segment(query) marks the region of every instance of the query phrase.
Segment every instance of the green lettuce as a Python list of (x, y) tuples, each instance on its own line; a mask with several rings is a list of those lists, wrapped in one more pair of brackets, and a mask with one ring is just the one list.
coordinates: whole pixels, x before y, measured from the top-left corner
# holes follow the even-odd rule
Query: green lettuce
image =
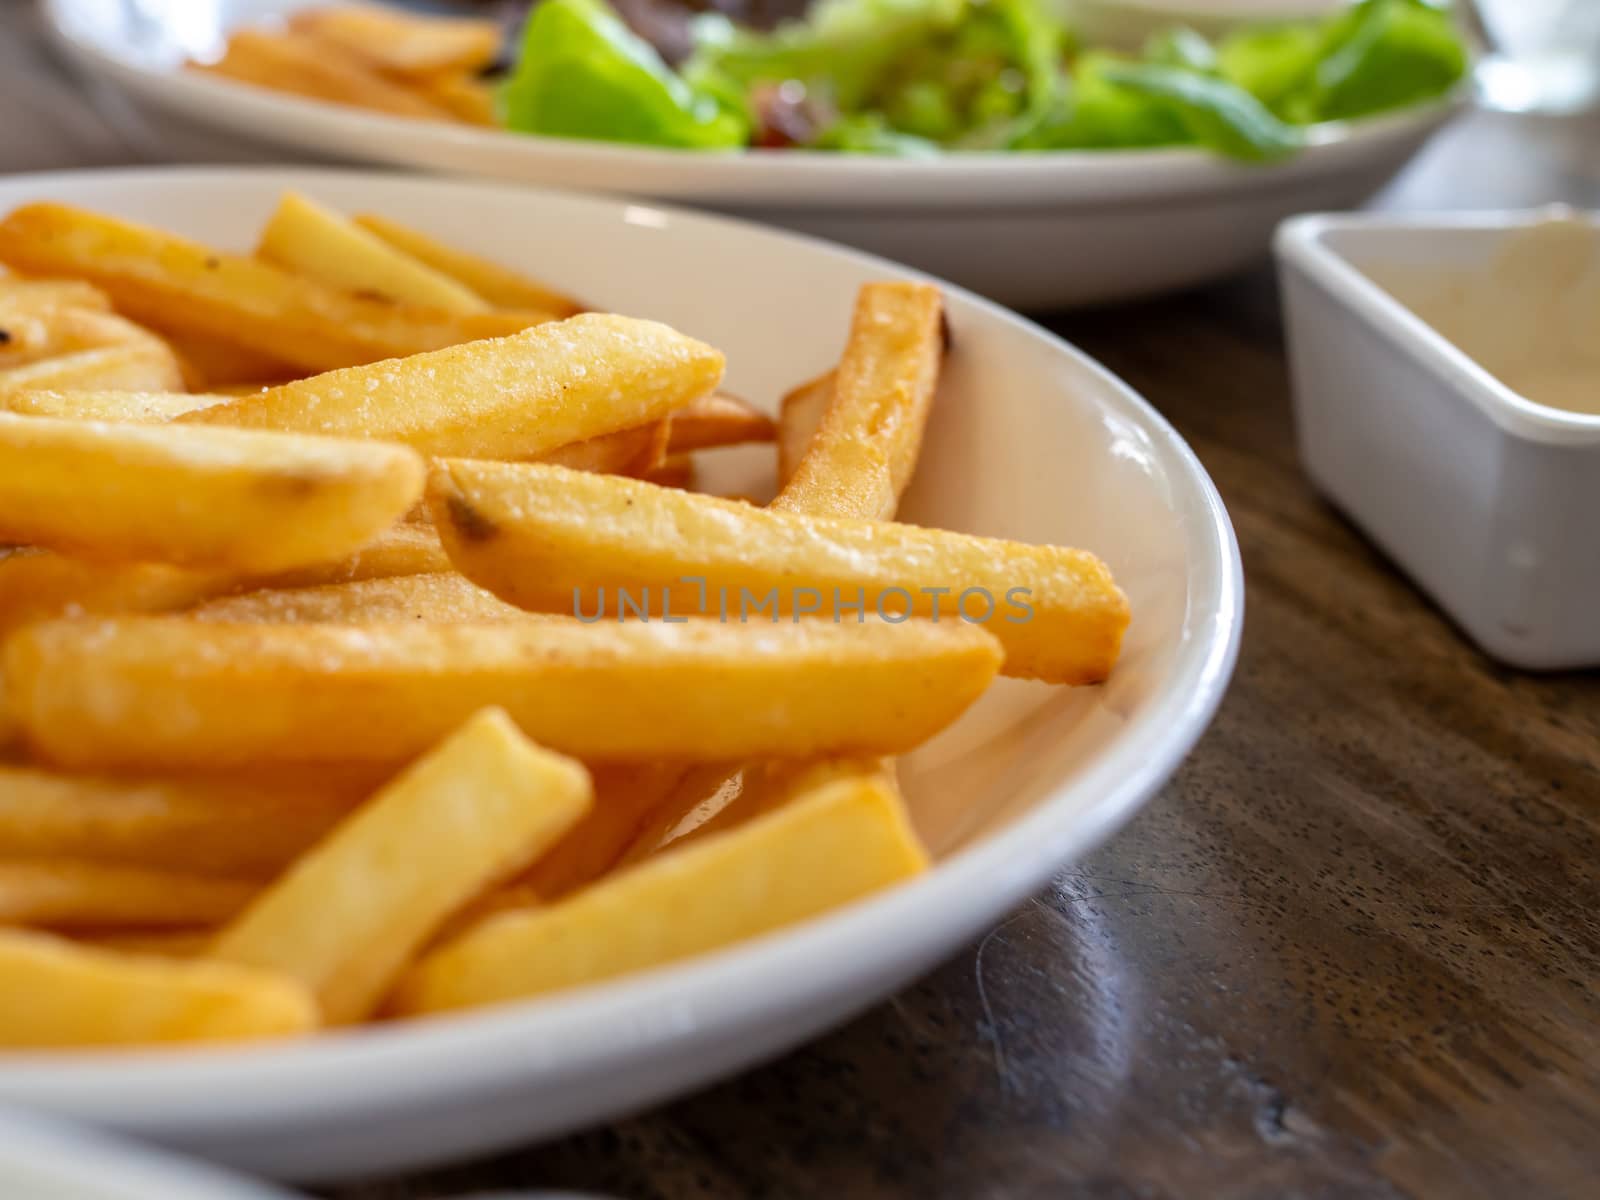
[(752, 125), (735, 93), (696, 86), (667, 67), (652, 47), (632, 33), (602, 0), (544, 0), (533, 12), (526, 25), (520, 61), (500, 93), (506, 126), (512, 130), (561, 137), (584, 138), (673, 147), (729, 148), (747, 145)]

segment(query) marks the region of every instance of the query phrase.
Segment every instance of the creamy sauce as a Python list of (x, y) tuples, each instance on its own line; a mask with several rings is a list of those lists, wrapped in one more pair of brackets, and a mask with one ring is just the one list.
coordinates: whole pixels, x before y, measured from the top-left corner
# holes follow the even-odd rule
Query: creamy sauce
[(1494, 259), (1481, 267), (1445, 267), (1374, 263), (1365, 265), (1366, 274), (1516, 393), (1541, 406), (1600, 416), (1600, 229), (1578, 219), (1552, 219), (1510, 235)]

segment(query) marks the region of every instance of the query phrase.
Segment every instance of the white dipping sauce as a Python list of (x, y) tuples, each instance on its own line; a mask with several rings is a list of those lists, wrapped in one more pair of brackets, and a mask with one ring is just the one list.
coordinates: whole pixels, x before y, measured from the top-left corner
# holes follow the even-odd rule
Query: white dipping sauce
[(1509, 388), (1540, 406), (1600, 416), (1600, 228), (1574, 218), (1553, 219), (1511, 234), (1491, 262), (1479, 267), (1442, 267), (1374, 262), (1363, 266), (1369, 276)]

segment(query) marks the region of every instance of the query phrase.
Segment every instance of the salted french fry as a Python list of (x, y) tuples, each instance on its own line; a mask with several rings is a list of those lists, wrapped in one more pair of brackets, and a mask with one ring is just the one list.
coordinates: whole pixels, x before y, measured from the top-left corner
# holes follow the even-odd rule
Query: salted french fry
[(483, 127), (498, 127), (496, 91), (492, 84), (474, 74), (450, 71), (428, 76), (421, 76), (408, 80), (409, 85), (417, 89), (426, 100), (449, 113), (463, 123)]
[(780, 489), (787, 485), (821, 423), (833, 397), (834, 374), (831, 370), (787, 392), (782, 398), (777, 432), (778, 480)]
[(540, 456), (540, 461), (585, 471), (643, 476), (658, 468), (665, 461), (671, 436), (671, 422), (669, 418), (568, 444)]
[(23, 415), (146, 424), (161, 424), (187, 413), (230, 401), (231, 397), (218, 394), (174, 392), (127, 391), (41, 390), (0, 393), (0, 409)]
[(97, 561), (154, 561), (262, 572), (320, 563), (355, 551), (394, 522), (412, 505), (422, 489), (423, 465), (416, 453), (399, 445), (231, 429), (93, 422), (0, 413), (0, 540), (72, 552)]
[(207, 961), (186, 962), (101, 949), (39, 934), (0, 931), (0, 1047), (41, 1048), (246, 1040), (306, 1033), (316, 1025), (315, 1005), (306, 990), (291, 981), (260, 971)]
[(308, 587), (451, 570), (450, 564), (431, 525), (395, 525), (349, 557), (284, 572), (254, 575), (216, 569), (188, 568), (156, 563), (108, 564), (90, 562), (50, 551), (27, 548), (0, 555), (0, 635), (32, 621), (67, 615), (177, 612), (218, 596), (247, 589)]
[(429, 954), (402, 979), (390, 1006), (397, 1014), (412, 1015), (499, 1003), (585, 985), (700, 955), (801, 922), (920, 873), (927, 861), (894, 790), (878, 775), (831, 780), (788, 806), (732, 832), (708, 838), (598, 882), (561, 903), (544, 908), (498, 914)]
[(453, 912), (533, 859), (580, 819), (593, 801), (590, 780), (582, 765), (531, 744), (504, 713), (491, 708), (477, 715), (401, 775), (296, 864), (220, 934), (209, 953), (212, 959), (271, 969), (301, 981), (316, 997), (325, 1020), (344, 1025), (369, 1015), (407, 962)]
[(0, 766), (0, 860), (57, 858), (251, 878), (268, 878), (327, 832), (382, 781), (371, 772), (325, 771), (269, 776), (157, 778), (135, 779), (64, 775), (36, 768)]
[(353, 219), (356, 224), (413, 258), (458, 281), (490, 303), (503, 308), (548, 311), (559, 317), (575, 315), (585, 307), (574, 299), (544, 284), (520, 274), (494, 261), (449, 246), (416, 229), (376, 214), (358, 214)]
[(722, 353), (657, 323), (619, 316), (586, 314), (507, 337), (416, 355), (402, 361), (330, 372), (241, 399), (226, 409), (190, 414), (181, 421), (384, 438), (407, 443), (428, 454), (531, 458), (584, 439), (654, 421), (715, 388), (725, 367)]
[(694, 400), (672, 414), (668, 453), (676, 453), (756, 442), (771, 442), (776, 434), (776, 426), (772, 419), (743, 400), (718, 392)]
[[(207, 335), (313, 371), (329, 370), (502, 335), (549, 318), (549, 313), (448, 313), (343, 291), (246, 256), (222, 253), (204, 245), (128, 221), (59, 204), (37, 203), (17, 208), (0, 221), (0, 261), (19, 269), (80, 276), (104, 290), (124, 313), (154, 328)], [(177, 385), (100, 383), (88, 386), (175, 390)]]
[(772, 506), (776, 509), (831, 516), (889, 519), (914, 470), (944, 351), (942, 297), (935, 286), (915, 282), (865, 284), (860, 290), (846, 347), (834, 375), (830, 402), (813, 437)]
[(261, 233), (256, 252), (258, 257), (295, 273), (339, 288), (456, 313), (486, 312), (490, 306), (468, 288), (398, 250), (341, 215), (297, 192), (286, 192)]
[(0, 369), (0, 395), (16, 391), (45, 390), (100, 390), (181, 391), (186, 386), (182, 368), (170, 348), (154, 339), (78, 351), (17, 366)]
[(1105, 679), (1117, 657), (1128, 618), (1128, 604), (1101, 560), (1083, 550), (1025, 544), (880, 521), (809, 517), (625, 479), (544, 465), (440, 460), (430, 472), (428, 499), (445, 549), (461, 573), (512, 603), (528, 609), (601, 614), (608, 596), (616, 613), (623, 595), (668, 597), (672, 613), (735, 611), (748, 620), (747, 596), (757, 613), (816, 613), (860, 621), (874, 611), (887, 620), (909, 613), (952, 623), (979, 622), (1006, 647), (1005, 674), (1057, 683), (1092, 683)]
[(502, 31), (495, 20), (407, 13), (389, 7), (345, 4), (331, 7), (305, 9), (290, 15), (288, 26), (293, 32), (305, 34), (360, 57), (379, 69), (406, 75), (426, 75), (443, 71), (475, 72), (493, 64), (499, 52)]
[(401, 762), (422, 751), (483, 706), (500, 705), (538, 742), (587, 760), (720, 759), (898, 753), (922, 742), (958, 716), (989, 685), (1001, 657), (996, 641), (979, 627), (955, 622), (860, 626), (812, 622), (766, 626), (714, 622), (593, 624), (567, 619), (487, 625), (228, 625), (164, 617), (40, 621), (14, 632), (2, 647), (9, 711), (27, 743), (49, 761), (80, 768), (205, 769), (276, 763)]
[(186, 614), (193, 619), (222, 622), (319, 623), (355, 624), (406, 621), (441, 623), (474, 623), (538, 619), (540, 615), (516, 608), (454, 572), (436, 573), (382, 578), (296, 589), (264, 589), (211, 600), (192, 609)]
[(0, 925), (34, 925), (55, 928), (90, 928), (186, 926), (221, 922), (241, 910), (259, 888), (257, 883), (243, 879), (84, 860), (51, 858), (0, 861)]
[(222, 56), (214, 62), (190, 62), (190, 69), (273, 90), (411, 119), (448, 120), (448, 113), (404, 85), (387, 79), (363, 57), (320, 39), (301, 34), (247, 29), (232, 33)]

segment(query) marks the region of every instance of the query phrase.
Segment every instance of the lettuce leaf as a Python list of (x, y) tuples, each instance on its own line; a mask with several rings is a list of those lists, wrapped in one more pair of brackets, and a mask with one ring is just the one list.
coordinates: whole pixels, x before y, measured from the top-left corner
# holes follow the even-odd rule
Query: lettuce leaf
[(750, 134), (749, 116), (733, 105), (727, 93), (698, 89), (667, 67), (652, 47), (632, 33), (602, 0), (545, 0), (535, 8), (526, 25), (521, 56), (514, 73), (500, 91), (506, 127), (521, 132), (672, 147), (729, 148), (746, 145)]
[(1365, 0), (1332, 20), (1327, 28), (1323, 55), (1310, 82), (1295, 102), (1301, 120), (1343, 120), (1404, 107), (1447, 93), (1467, 73), (1468, 57), (1449, 10), (1427, 0)]
[(1225, 79), (1178, 67), (1150, 63), (1108, 66), (1103, 73), (1108, 82), (1166, 104), (1194, 141), (1228, 157), (1257, 161), (1270, 161), (1286, 157), (1303, 146), (1303, 134), (1296, 127), (1278, 118), (1250, 93)]

